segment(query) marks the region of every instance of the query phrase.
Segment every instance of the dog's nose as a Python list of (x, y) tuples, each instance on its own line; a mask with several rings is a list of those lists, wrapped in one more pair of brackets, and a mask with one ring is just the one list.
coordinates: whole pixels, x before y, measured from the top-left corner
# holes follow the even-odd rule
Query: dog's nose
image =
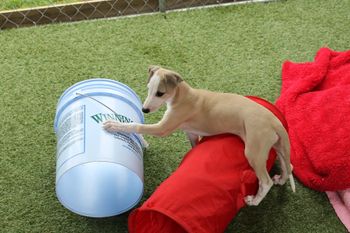
[(147, 108), (146, 110), (146, 108), (142, 108), (142, 112), (147, 113), (151, 112), (149, 111), (151, 110)]

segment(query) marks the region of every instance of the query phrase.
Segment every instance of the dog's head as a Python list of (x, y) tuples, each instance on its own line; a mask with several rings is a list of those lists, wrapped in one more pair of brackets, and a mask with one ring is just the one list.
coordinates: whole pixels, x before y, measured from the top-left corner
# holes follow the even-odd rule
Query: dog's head
[(149, 75), (147, 87), (148, 87), (148, 95), (143, 105), (142, 111), (145, 113), (153, 112), (157, 110), (165, 103), (171, 101), (175, 94), (176, 93), (176, 89), (179, 83), (183, 81), (179, 74), (176, 73), (176, 72), (165, 69), (158, 66), (150, 66), (148, 71)]

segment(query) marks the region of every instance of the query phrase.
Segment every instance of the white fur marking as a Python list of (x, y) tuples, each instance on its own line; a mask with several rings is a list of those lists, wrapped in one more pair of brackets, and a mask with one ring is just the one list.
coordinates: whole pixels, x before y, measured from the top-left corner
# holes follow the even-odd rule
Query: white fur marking
[(151, 77), (149, 82), (147, 86), (148, 88), (148, 95), (144, 103), (143, 108), (148, 109), (150, 109), (150, 112), (153, 112), (157, 110), (164, 102), (164, 100), (158, 97), (156, 97), (156, 92), (158, 91), (158, 87), (160, 82), (160, 77), (156, 74)]

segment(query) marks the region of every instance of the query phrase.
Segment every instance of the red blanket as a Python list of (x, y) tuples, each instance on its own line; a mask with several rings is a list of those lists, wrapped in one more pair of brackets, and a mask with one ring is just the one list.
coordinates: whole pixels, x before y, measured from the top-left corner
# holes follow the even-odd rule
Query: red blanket
[(327, 48), (322, 48), (318, 52), (315, 58), (314, 62), (300, 63), (284, 62), (282, 70), (282, 86), (281, 95), (276, 104), (277, 106), (285, 116), (289, 126), (289, 131), (292, 148), (291, 161), (294, 167), (294, 173), (303, 184), (311, 188), (319, 191), (334, 190), (342, 190), (350, 187), (350, 51), (340, 52), (333, 51)]

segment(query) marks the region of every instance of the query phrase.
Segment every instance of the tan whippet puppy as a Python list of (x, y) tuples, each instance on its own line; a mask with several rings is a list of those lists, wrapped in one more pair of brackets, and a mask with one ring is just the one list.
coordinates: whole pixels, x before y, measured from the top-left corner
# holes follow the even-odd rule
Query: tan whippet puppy
[[(204, 136), (215, 135), (225, 133), (231, 133), (239, 136), (245, 142), (245, 155), (249, 163), (254, 170), (259, 181), (259, 188), (256, 196), (245, 196), (245, 202), (249, 205), (258, 205), (272, 187), (273, 183), (282, 185), (289, 179), (293, 192), (295, 192), (295, 185), (290, 162), (290, 142), (285, 128), (275, 115), (264, 107), (241, 95), (225, 93), (218, 93), (205, 90), (191, 88), (176, 72), (156, 66), (149, 67), (148, 94), (143, 106), (143, 112), (147, 113), (156, 111), (166, 102), (167, 109), (163, 117), (158, 123), (154, 124), (122, 123), (115, 121), (108, 121), (104, 123), (104, 129), (110, 132), (120, 132), (146, 134), (163, 137), (168, 135), (177, 129), (181, 129), (186, 132), (193, 147), (199, 136)], [(266, 163), (271, 147), (276, 150), (281, 165), (282, 175), (276, 175), (271, 179), (266, 168)]]

